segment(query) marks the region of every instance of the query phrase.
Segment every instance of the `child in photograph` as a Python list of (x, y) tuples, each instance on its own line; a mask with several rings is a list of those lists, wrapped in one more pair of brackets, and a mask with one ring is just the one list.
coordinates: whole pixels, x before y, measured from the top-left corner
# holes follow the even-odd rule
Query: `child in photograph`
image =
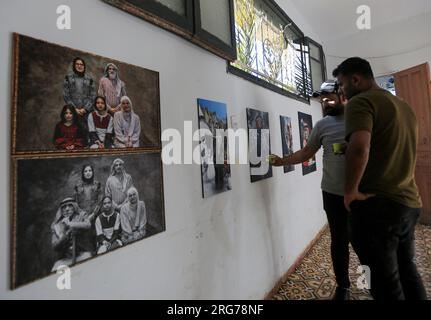
[(72, 150), (81, 149), (86, 146), (86, 135), (85, 131), (78, 122), (78, 118), (77, 114), (75, 110), (72, 106), (66, 105), (62, 109), (60, 116), (61, 120), (56, 126), (55, 129), (53, 141), (55, 148), (61, 150)]
[(88, 125), (90, 144), (90, 149), (103, 149), (112, 147), (113, 131), (113, 119), (111, 115), (107, 112), (107, 107), (105, 98), (101, 96), (97, 96), (94, 102), (94, 107), (95, 111), (91, 112), (88, 117)]
[(101, 254), (122, 246), (120, 238), (121, 233), (120, 218), (119, 214), (114, 210), (111, 197), (105, 196), (102, 202), (101, 214), (96, 218), (95, 226), (97, 239), (97, 254)]

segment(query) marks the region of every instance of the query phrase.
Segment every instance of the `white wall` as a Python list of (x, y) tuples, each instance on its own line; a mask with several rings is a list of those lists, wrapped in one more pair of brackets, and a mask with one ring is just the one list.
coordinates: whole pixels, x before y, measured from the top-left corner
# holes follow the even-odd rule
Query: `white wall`
[[(99, 1), (69, 0), (16, 0), (0, 2), (0, 64), (7, 70), (0, 73), (0, 105), (2, 109), (0, 144), (0, 174), (3, 178), (0, 182), (0, 299), (32, 298), (45, 299), (91, 298), (188, 299), (261, 299), (292, 264), (326, 222), (321, 203), (320, 183), (321, 173), (321, 153), (318, 154), (318, 172), (303, 176), (299, 165), (293, 173), (283, 174), (282, 169), (274, 170), (274, 177), (257, 183), (250, 184), (249, 166), (232, 166), (233, 190), (204, 200), (201, 195), (200, 167), (196, 165), (164, 166), (164, 188), (166, 216), (166, 231), (157, 235), (72, 268), (72, 291), (60, 291), (56, 289), (57, 276), (53, 275), (13, 291), (9, 290), (10, 268), (10, 150), (12, 43), (12, 32), (15, 32), (130, 63), (160, 72), (161, 110), (162, 128), (183, 128), (183, 120), (191, 120), (197, 129), (196, 98), (204, 98), (228, 103), (228, 116), (236, 115), (240, 126), (246, 128), (246, 107), (253, 107), (270, 112), (272, 150), (281, 154), (279, 115), (292, 116), (295, 148), (299, 150), (298, 111), (312, 114), (314, 122), (322, 117), (318, 104), (307, 105), (264, 89), (226, 72), (226, 62), (174, 35)], [(72, 31), (56, 30), (56, 7), (61, 4), (70, 5), (72, 10)], [(301, 28), (310, 32), (288, 0), (278, 1)]]
[(431, 62), (431, 42), (429, 36), (429, 31), (431, 27), (431, 12), (423, 12), (425, 13), (399, 21), (395, 21), (391, 23), (375, 27), (371, 24), (371, 29), (359, 32), (323, 43), (327, 59), (327, 63), (328, 77), (332, 74), (333, 69), (347, 57), (358, 56), (365, 58), (371, 63), (375, 76), (387, 75), (427, 62)]

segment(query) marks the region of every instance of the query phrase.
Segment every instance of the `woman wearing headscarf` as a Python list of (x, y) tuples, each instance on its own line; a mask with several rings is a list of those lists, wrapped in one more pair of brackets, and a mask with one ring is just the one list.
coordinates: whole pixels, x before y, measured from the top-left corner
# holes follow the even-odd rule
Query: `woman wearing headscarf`
[(131, 101), (129, 97), (123, 96), (121, 99), (121, 111), (114, 113), (114, 125), (115, 139), (114, 144), (116, 148), (122, 148), (139, 147), (139, 141), (141, 129), (140, 124), (140, 119), (138, 115), (133, 112), (133, 106)]
[(100, 202), (103, 195), (102, 187), (100, 182), (95, 179), (94, 169), (92, 165), (87, 164), (82, 167), (81, 176), (81, 180), (75, 185), (74, 190), (75, 199), (79, 207), (83, 210), (89, 215), (93, 213)]
[(76, 202), (73, 198), (65, 198), (60, 204), (53, 222), (51, 225), (52, 243), (52, 247), (59, 255), (60, 259), (56, 261), (52, 269), (53, 272), (57, 271), (57, 268), (63, 265), (69, 266), (89, 258), (92, 256), (91, 249), (88, 248), (88, 244), (83, 234), (91, 228), (91, 224), (85, 211), (81, 210)]
[(136, 188), (132, 187), (127, 192), (127, 201), (121, 209), (120, 213), (120, 217), (122, 233), (122, 242), (126, 244), (140, 239), (145, 237), (146, 231), (147, 220), (146, 209), (144, 201), (140, 201), (138, 192)]
[(113, 161), (111, 168), (111, 172), (106, 182), (105, 191), (105, 195), (110, 196), (112, 199), (114, 207), (118, 212), (122, 205), (126, 202), (127, 198), (127, 190), (131, 188), (133, 185), (132, 177), (127, 173), (125, 172), (124, 165), (124, 161), (118, 158)]
[(95, 85), (93, 80), (90, 76), (86, 74), (86, 65), (84, 60), (77, 56), (72, 63), (72, 72), (65, 76), (63, 87), (63, 95), (65, 103), (75, 108), (76, 111), (79, 117), (85, 118), (93, 110), (93, 102), (96, 95), (95, 90)]

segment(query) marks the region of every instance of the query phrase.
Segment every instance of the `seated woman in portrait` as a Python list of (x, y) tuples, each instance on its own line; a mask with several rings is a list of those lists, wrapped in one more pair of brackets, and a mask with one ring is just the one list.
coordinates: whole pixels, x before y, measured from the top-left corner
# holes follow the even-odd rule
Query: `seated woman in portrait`
[(66, 105), (62, 108), (60, 116), (61, 120), (55, 127), (53, 142), (56, 149), (63, 150), (72, 150), (81, 149), (86, 146), (86, 135), (85, 131), (79, 123), (77, 114), (75, 110), (72, 106)]
[(127, 202), (121, 207), (120, 216), (121, 227), (122, 233), (121, 237), (122, 239), (122, 243), (126, 244), (143, 238), (146, 235), (147, 217), (146, 209), (144, 201), (139, 200), (139, 195), (137, 189), (132, 186), (127, 192)]
[(139, 147), (139, 141), (141, 129), (139, 116), (133, 112), (133, 106), (131, 101), (129, 97), (123, 96), (120, 101), (121, 101), (121, 111), (114, 113), (114, 123), (115, 141), (114, 143), (116, 148), (124, 148)]
[(88, 125), (90, 144), (90, 149), (103, 149), (112, 147), (113, 131), (113, 119), (111, 115), (107, 112), (107, 107), (105, 98), (101, 96), (97, 96), (94, 103), (94, 111), (88, 115)]

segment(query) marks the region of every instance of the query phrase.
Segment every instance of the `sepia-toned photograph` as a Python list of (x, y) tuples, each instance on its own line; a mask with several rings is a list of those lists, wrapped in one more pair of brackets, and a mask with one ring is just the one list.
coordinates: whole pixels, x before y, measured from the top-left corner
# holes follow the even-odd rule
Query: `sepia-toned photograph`
[[(282, 139), (282, 147), (283, 157), (286, 157), (291, 155), (294, 153), (293, 148), (293, 138), (292, 129), (291, 118), (286, 116), (280, 116), (281, 137)], [(293, 165), (286, 165), (288, 166), (284, 166), (284, 173), (290, 172), (295, 170), (295, 166)]]
[(28, 159), (16, 160), (14, 164), (13, 239), (13, 258), (12, 287), (14, 288), (48, 275), (62, 266), (70, 266), (164, 231), (165, 225), (162, 168), (160, 153), (147, 153), (116, 156), (86, 156), (62, 158)]
[[(201, 165), (202, 193), (204, 198), (223, 192), (227, 191), (232, 189), (231, 184), (231, 170), (228, 161), (228, 144), (226, 132), (228, 128), (227, 113), (227, 106), (223, 103), (201, 99), (197, 99), (200, 135)], [(220, 138), (216, 139), (218, 135)]]
[(104, 150), (134, 148), (156, 149), (161, 147), (160, 138), (160, 116), (159, 73), (118, 61), (24, 36), (14, 34), (14, 67), (13, 132), (13, 153), (34, 153), (52, 151), (70, 152), (76, 150)]
[[(247, 123), (248, 127), (249, 149), (249, 155), (253, 155), (258, 158), (264, 158), (267, 163), (262, 164), (262, 161), (253, 164), (250, 158), (250, 167), (251, 175), (250, 173), (251, 182), (254, 182), (269, 178), (273, 176), (272, 167), (267, 160), (268, 155), (271, 154), (269, 127), (269, 116), (268, 112), (259, 111), (251, 108), (247, 108)], [(252, 174), (252, 168), (263, 169), (267, 164), (268, 170), (264, 173), (260, 174)]]
[[(313, 127), (312, 120), (312, 116), (304, 113), (298, 112), (298, 116), (300, 136), (300, 143), (301, 149), (306, 146), (311, 133)], [(317, 170), (316, 159), (314, 155), (313, 157), (306, 161), (302, 163), (302, 168), (303, 176), (313, 172)]]

